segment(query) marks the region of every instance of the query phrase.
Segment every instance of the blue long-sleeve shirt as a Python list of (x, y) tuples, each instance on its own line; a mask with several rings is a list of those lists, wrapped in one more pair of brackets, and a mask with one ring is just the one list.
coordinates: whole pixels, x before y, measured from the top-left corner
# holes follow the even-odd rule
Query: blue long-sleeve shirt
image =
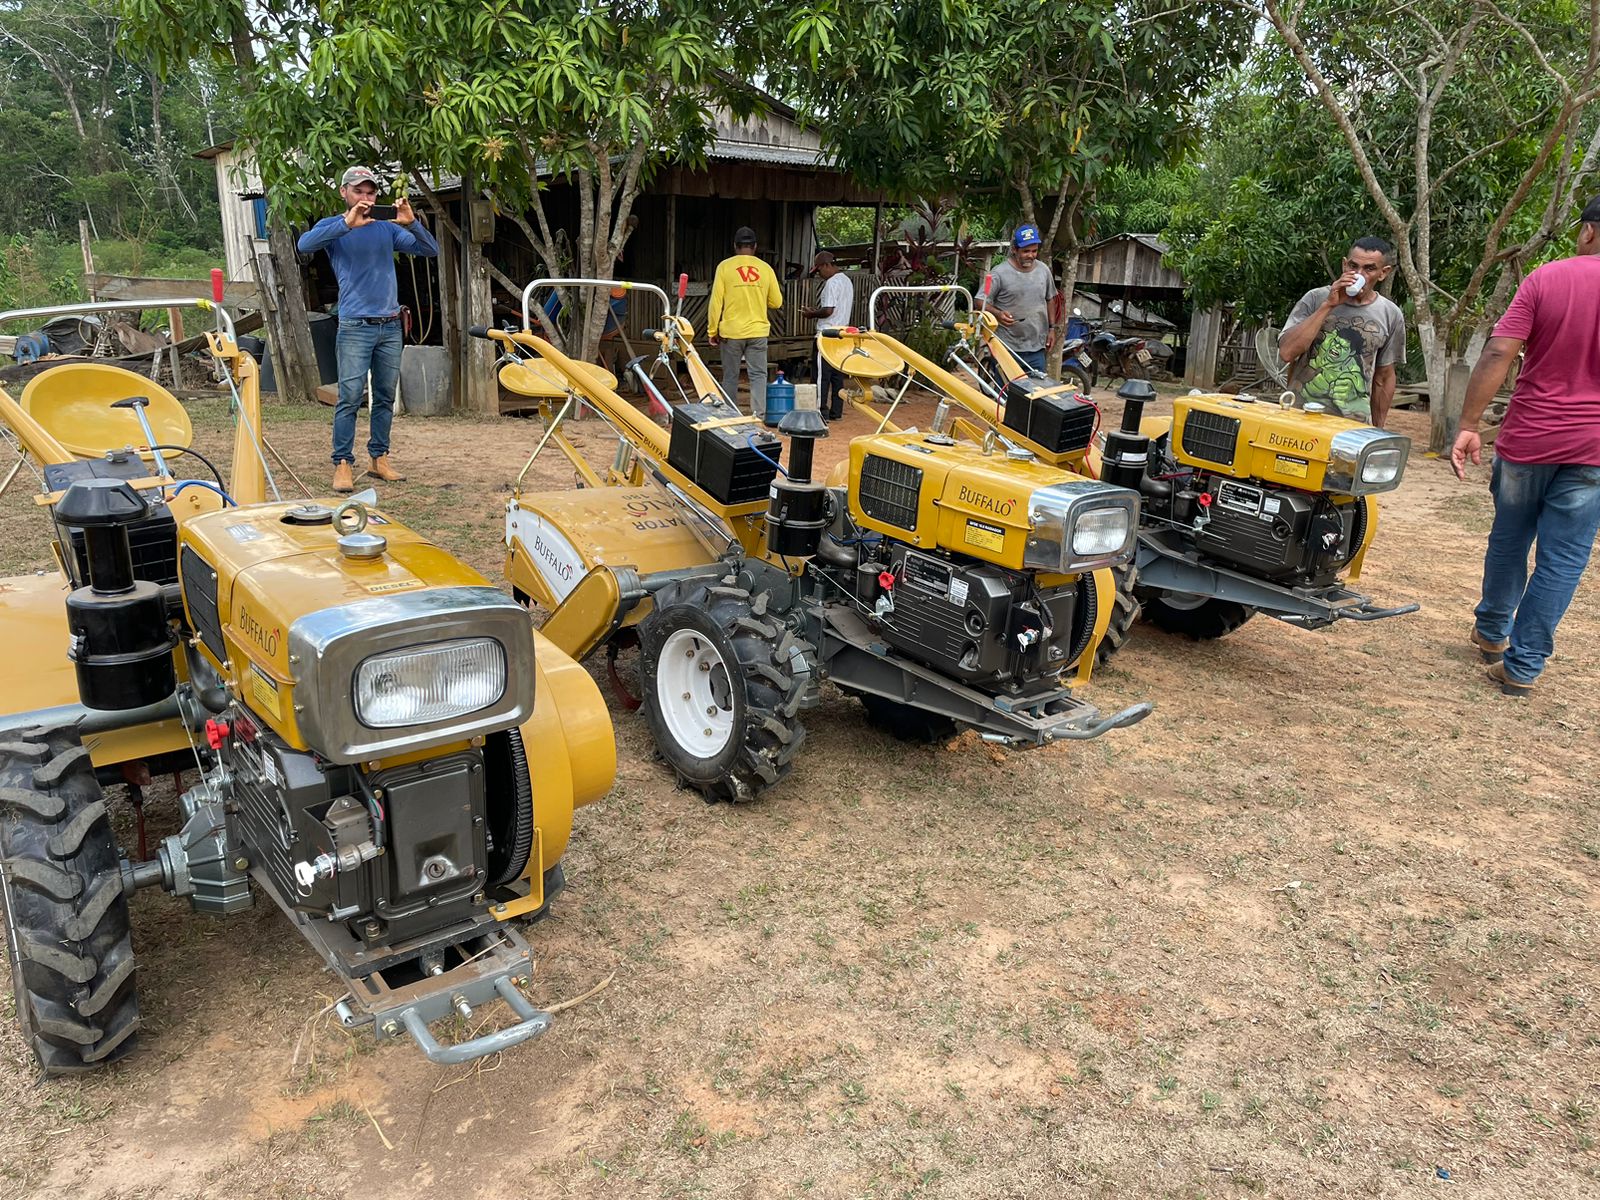
[(394, 256), (396, 252), (435, 258), (440, 250), (437, 243), (419, 220), (406, 227), (390, 221), (377, 221), (352, 229), (346, 224), (343, 213), (325, 218), (300, 237), (297, 247), (303, 254), (326, 248), (335, 271), (339, 290), (339, 313), (342, 318), (387, 317), (399, 312)]

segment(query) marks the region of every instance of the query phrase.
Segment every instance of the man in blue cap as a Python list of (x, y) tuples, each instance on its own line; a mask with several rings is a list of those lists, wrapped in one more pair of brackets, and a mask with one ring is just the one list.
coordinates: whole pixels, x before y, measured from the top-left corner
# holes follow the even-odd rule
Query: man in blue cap
[(333, 491), (340, 493), (352, 492), (356, 420), (370, 371), (372, 394), (368, 448), (372, 476), (388, 483), (405, 479), (389, 460), (389, 444), (403, 339), (394, 254), (436, 257), (439, 245), (417, 219), (407, 199), (397, 198), (393, 219), (379, 220), (370, 213), (379, 195), (376, 175), (366, 167), (354, 166), (343, 172), (339, 192), (348, 209), (319, 222), (298, 240), (298, 250), (305, 255), (326, 249), (339, 285), (339, 323), (337, 342), (339, 397), (333, 420)]
[(1011, 255), (992, 270), (993, 287), (987, 305), (998, 322), (998, 337), (1024, 364), (1041, 372), (1046, 370), (1046, 354), (1053, 344), (1054, 334), (1048, 315), (1049, 304), (1058, 292), (1048, 266), (1038, 263), (1042, 239), (1036, 224), (1022, 224), (1013, 234)]

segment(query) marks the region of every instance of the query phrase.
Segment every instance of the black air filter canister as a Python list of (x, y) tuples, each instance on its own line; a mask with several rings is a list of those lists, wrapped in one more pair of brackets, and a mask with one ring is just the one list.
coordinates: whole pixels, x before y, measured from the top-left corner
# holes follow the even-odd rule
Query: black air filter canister
[(1156, 396), (1153, 387), (1145, 380), (1128, 380), (1117, 394), (1125, 402), (1119, 429), (1107, 433), (1105, 440), (1102, 475), (1104, 481), (1139, 491), (1148, 467), (1150, 439), (1139, 433), (1146, 402)]
[(127, 710), (158, 703), (173, 694), (177, 682), (172, 650), (175, 641), (159, 584), (134, 578), (129, 528), (147, 519), (150, 508), (140, 493), (124, 480), (90, 479), (74, 483), (54, 508), (57, 521), (83, 530), (90, 582), (67, 597), (67, 610), (70, 639), (68, 655), (75, 665), (81, 701), (90, 709)]
[(766, 516), (768, 549), (772, 553), (787, 557), (806, 557), (816, 554), (824, 530), (831, 522), (827, 489), (823, 484), (789, 479), (776, 479), (771, 486), (769, 508)]

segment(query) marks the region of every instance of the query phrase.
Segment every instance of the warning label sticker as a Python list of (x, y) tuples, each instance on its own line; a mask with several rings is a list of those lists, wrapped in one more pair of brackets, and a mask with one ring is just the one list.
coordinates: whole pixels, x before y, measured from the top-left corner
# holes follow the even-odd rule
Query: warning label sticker
[(1003, 551), (1005, 531), (1003, 527), (997, 526), (974, 520), (967, 520), (964, 538), (965, 543), (995, 552)]

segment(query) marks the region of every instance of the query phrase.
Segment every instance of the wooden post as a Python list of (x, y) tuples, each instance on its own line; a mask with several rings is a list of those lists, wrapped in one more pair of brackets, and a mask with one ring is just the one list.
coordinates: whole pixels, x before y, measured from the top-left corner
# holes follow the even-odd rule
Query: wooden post
[(677, 259), (676, 242), (677, 207), (677, 192), (672, 192), (668, 198), (667, 229), (666, 237), (667, 255), (667, 278), (669, 295), (676, 296)]
[[(462, 189), (463, 200), (462, 291), (461, 318), (464, 329), (476, 325), (493, 325), (491, 283), (483, 245), (478, 239), (488, 232), (480, 228), (483, 210), (473, 202), (479, 194), (475, 182), (469, 174)], [(494, 343), (466, 335), (463, 339), (465, 352), (463, 356), (464, 385), (460, 395), (465, 407), (472, 412), (492, 414), (498, 412), (498, 385), (492, 368), (496, 356)]]
[(448, 349), (450, 368), (450, 392), (454, 403), (464, 396), (465, 362), (464, 328), (461, 321), (459, 250), (458, 240), (445, 224), (444, 202), (440, 200), (440, 211), (435, 214), (435, 226), (438, 230), (437, 238), (440, 248), (438, 269), (440, 293), (441, 344)]
[(1196, 310), (1192, 315), (1184, 382), (1193, 387), (1210, 390), (1217, 384), (1217, 361), (1223, 316), (1220, 308)]
[(98, 300), (93, 280), (95, 275), (95, 270), (91, 245), (89, 223), (86, 219), (79, 219), (80, 243), (86, 286), (91, 303)]
[(875, 274), (879, 273), (882, 256), (883, 211), (883, 201), (880, 199), (875, 206), (872, 259), (868, 269), (870, 273)]
[(168, 308), (169, 326), (169, 340), (168, 357), (171, 370), (173, 391), (177, 391), (183, 388), (181, 357), (176, 348), (178, 344), (183, 341), (185, 336), (181, 311), (176, 308)]

